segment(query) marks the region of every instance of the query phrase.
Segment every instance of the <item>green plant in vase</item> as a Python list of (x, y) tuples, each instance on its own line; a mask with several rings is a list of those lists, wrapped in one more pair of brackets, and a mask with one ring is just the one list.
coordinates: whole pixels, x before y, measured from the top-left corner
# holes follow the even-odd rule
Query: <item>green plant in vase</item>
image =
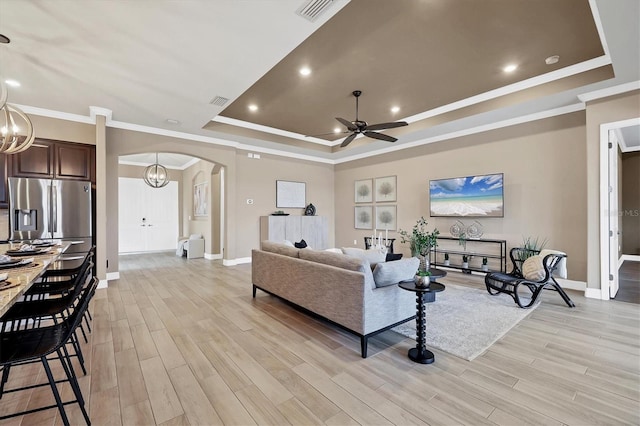
[(466, 255), (462, 255), (462, 268), (464, 269), (468, 269), (469, 265), (468, 264), (469, 256), (465, 254)]
[(427, 270), (418, 270), (415, 275), (414, 278), (414, 282), (417, 287), (427, 287), (431, 284), (430, 283), (431, 272)]
[(450, 263), (449, 253), (445, 253), (444, 256), (444, 265), (449, 267)]
[(401, 243), (409, 243), (412, 256), (418, 257), (421, 261), (420, 266), (420, 270), (424, 271), (428, 271), (428, 260), (429, 254), (432, 248), (436, 247), (437, 243), (437, 239), (439, 232), (436, 227), (431, 233), (427, 230), (428, 223), (424, 217), (421, 217), (413, 227), (410, 233), (408, 231), (400, 229), (399, 234), (401, 237)]
[(482, 260), (482, 270), (484, 271), (488, 271), (488, 259), (487, 257), (483, 257)]

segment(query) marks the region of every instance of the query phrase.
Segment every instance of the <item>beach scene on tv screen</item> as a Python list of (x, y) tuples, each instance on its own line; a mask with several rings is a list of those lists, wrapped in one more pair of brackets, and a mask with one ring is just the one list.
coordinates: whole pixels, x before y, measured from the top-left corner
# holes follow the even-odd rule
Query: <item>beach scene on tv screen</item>
[(470, 216), (503, 217), (504, 212), (503, 189), (503, 174), (493, 174), (435, 180), (430, 181), (430, 216)]

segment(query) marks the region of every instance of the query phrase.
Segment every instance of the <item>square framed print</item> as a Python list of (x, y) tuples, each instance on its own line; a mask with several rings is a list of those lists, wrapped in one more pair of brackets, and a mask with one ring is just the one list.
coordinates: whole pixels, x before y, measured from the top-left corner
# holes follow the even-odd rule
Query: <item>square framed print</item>
[(373, 179), (365, 179), (361, 180), (356, 180), (354, 184), (354, 191), (355, 203), (369, 203), (373, 202)]
[(375, 178), (375, 202), (389, 202), (396, 201), (397, 198), (396, 193), (397, 189), (396, 182), (396, 176), (389, 176), (385, 177)]
[(376, 206), (375, 211), (375, 229), (380, 230), (388, 230), (395, 231), (397, 227), (397, 205), (383, 205), (381, 206)]
[(373, 206), (369, 205), (367, 206), (355, 206), (355, 225), (354, 225), (356, 229), (373, 229)]
[(277, 180), (276, 183), (276, 208), (306, 208), (306, 183), (289, 181)]
[(207, 206), (207, 202), (208, 182), (203, 182), (205, 183), (194, 184), (193, 203), (193, 215), (196, 217), (202, 217), (207, 216), (208, 212)]

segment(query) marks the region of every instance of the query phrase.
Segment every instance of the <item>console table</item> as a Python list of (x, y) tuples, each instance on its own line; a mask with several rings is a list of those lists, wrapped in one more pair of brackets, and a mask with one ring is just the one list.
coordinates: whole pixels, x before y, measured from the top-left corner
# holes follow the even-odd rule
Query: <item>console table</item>
[[(437, 239), (437, 245), (430, 251), (430, 259), (431, 265), (440, 267), (443, 266), (448, 268), (459, 269), (466, 273), (477, 272), (506, 272), (506, 263), (507, 259), (506, 244), (506, 240), (490, 239), (466, 239), (466, 247), (459, 245), (459, 238), (455, 237), (439, 236)], [(468, 256), (468, 265), (463, 268), (462, 261), (462, 256)], [(482, 259), (487, 257), (487, 270), (482, 270)], [(449, 254), (449, 264), (445, 264), (444, 255)]]
[[(430, 287), (417, 287), (413, 281), (408, 281), (399, 283), (399, 287), (405, 290), (415, 292), (416, 294), (416, 347), (409, 350), (408, 356), (412, 361), (423, 364), (430, 364), (434, 362), (435, 358), (434, 354), (430, 351), (426, 349), (426, 332), (425, 309), (425, 303), (430, 303), (435, 301), (435, 294), (445, 290), (445, 286), (432, 280), (429, 286)], [(446, 276), (446, 271), (430, 268), (431, 280)]]

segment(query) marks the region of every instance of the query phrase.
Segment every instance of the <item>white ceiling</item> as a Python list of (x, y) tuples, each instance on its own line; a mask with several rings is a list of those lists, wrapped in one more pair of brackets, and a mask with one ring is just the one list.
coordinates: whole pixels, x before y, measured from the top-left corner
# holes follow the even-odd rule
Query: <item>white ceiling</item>
[[(222, 140), (239, 148), (335, 163), (444, 139), (454, 135), (485, 129), (500, 122), (510, 123), (547, 114), (580, 109), (599, 89), (608, 94), (640, 87), (640, 3), (636, 0), (590, 0), (595, 22), (599, 27), (604, 56), (588, 64), (578, 64), (571, 68), (562, 68), (533, 80), (519, 81), (493, 93), (480, 94), (488, 99), (521, 90), (605, 64), (613, 64), (614, 78), (559, 91), (542, 91), (532, 99), (506, 103), (498, 102), (490, 109), (426, 126), (410, 125), (395, 144), (373, 141), (355, 144), (347, 150), (278, 143), (265, 137), (203, 128), (225, 109), (208, 103), (217, 95), (229, 98), (229, 106), (332, 17), (348, 4), (349, 0), (337, 0), (314, 24), (296, 15), (295, 11), (303, 4), (303, 0), (192, 0), (188, 1), (156, 0), (121, 1), (81, 0), (32, 1), (0, 0), (0, 32), (11, 39), (11, 44), (0, 44), (0, 75), (20, 81), (22, 85), (9, 91), (9, 101), (23, 107), (26, 112), (81, 121), (89, 120), (91, 106), (112, 110), (109, 126), (127, 128), (139, 126), (156, 133), (176, 132), (183, 137), (217, 143)], [(422, 116), (436, 116), (471, 104), (466, 100), (424, 112)], [(324, 47), (357, 52), (358, 45), (341, 45), (337, 34), (335, 42)], [(427, 4), (433, 7), (447, 7), (453, 3), (468, 4), (465, 0), (450, 0), (446, 3), (430, 0)], [(350, 69), (337, 69), (336, 78), (346, 77)], [(402, 75), (402, 64), (395, 64), (391, 71)], [(345, 94), (346, 108), (352, 108), (352, 98)], [(399, 45), (409, 56), (411, 47)], [(166, 123), (167, 118), (178, 120), (179, 124)], [(438, 65), (438, 58), (432, 58), (433, 67)], [(376, 31), (386, 31), (382, 24)], [(148, 159), (132, 159), (144, 163)], [(541, 28), (540, 37), (546, 36)]]

